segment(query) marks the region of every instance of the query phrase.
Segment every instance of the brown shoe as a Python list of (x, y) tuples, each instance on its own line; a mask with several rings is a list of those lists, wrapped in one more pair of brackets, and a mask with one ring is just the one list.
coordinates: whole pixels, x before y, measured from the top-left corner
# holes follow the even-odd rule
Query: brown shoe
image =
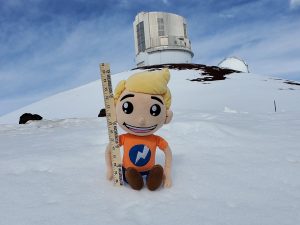
[(162, 166), (158, 165), (154, 165), (156, 166), (153, 166), (149, 173), (148, 177), (147, 178), (147, 186), (149, 190), (153, 191), (160, 187), (162, 183), (163, 179), (163, 170)]
[(137, 190), (141, 190), (144, 185), (143, 179), (142, 176), (136, 169), (130, 167), (128, 168), (127, 168), (125, 173), (125, 177), (128, 183), (131, 187), (132, 189)]

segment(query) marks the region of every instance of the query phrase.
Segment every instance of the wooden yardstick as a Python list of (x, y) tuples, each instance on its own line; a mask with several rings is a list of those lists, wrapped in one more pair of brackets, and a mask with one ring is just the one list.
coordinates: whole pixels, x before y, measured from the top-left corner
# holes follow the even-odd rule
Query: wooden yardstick
[(117, 124), (114, 99), (112, 88), (110, 70), (110, 65), (108, 64), (102, 63), (98, 66), (100, 66), (101, 77), (102, 83), (104, 100), (105, 104), (107, 124), (109, 139), (109, 141), (111, 149), (111, 156), (113, 172), (113, 176), (114, 184), (117, 186), (122, 186), (123, 184), (122, 166), (120, 153), (119, 142), (119, 138), (117, 128)]

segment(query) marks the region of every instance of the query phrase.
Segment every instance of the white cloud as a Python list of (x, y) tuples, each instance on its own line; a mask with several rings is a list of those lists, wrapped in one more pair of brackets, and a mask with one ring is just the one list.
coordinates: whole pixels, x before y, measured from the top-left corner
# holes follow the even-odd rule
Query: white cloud
[(192, 48), (195, 53), (194, 62), (213, 65), (217, 65), (224, 57), (233, 56), (237, 56), (243, 58), (249, 66), (250, 71), (255, 73), (280, 76), (285, 77), (286, 75), (299, 73), (299, 80), (300, 78), (300, 71), (299, 66), (300, 56), (298, 52), (300, 52), (300, 42), (296, 41), (300, 35), (300, 30), (297, 28), (300, 27), (300, 21), (294, 21), (290, 22), (276, 22), (268, 24), (256, 24), (246, 26), (242, 25), (234, 29), (230, 29), (225, 32), (216, 34), (212, 36), (206, 36), (194, 42), (192, 41)]
[(168, 6), (170, 4), (169, 0), (162, 0), (163, 3)]
[[(99, 17), (81, 22), (75, 26), (71, 28), (67, 21), (56, 22), (43, 28), (29, 27), (24, 28), (24, 24), (14, 24), (15, 35), (5, 44), (0, 45), (1, 54), (9, 56), (18, 55), (10, 60), (3, 58), (6, 62), (1, 62), (0, 73), (0, 115), (15, 108), (15, 104), (23, 102), (28, 103), (31, 95), (33, 101), (46, 96), (84, 84), (99, 78), (99, 71), (98, 64), (101, 62), (109, 62), (113, 73), (117, 73), (135, 66), (134, 61), (134, 48), (132, 30), (132, 24), (123, 24), (121, 15), (117, 17)], [(29, 95), (28, 99), (24, 100), (23, 95)]]
[(300, 0), (290, 0), (290, 8), (293, 9), (300, 7)]

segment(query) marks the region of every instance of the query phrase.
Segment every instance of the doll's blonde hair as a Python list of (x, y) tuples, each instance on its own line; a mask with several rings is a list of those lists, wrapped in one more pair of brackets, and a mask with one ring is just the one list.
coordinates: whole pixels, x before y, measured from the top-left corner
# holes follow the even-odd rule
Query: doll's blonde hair
[(126, 81), (124, 80), (120, 81), (116, 87), (114, 97), (116, 103), (118, 99), (125, 89), (132, 92), (143, 93), (147, 94), (160, 95), (162, 96), (164, 101), (166, 105), (166, 108), (169, 109), (171, 104), (171, 94), (169, 89), (167, 85), (170, 79), (170, 74), (169, 70), (165, 68), (165, 69), (153, 71), (147, 71), (141, 72), (134, 74), (127, 79)]

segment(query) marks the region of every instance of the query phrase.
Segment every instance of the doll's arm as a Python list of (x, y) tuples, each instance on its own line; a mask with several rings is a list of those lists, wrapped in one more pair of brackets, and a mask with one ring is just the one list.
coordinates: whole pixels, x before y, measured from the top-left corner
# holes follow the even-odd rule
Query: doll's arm
[(112, 180), (113, 176), (112, 162), (111, 159), (111, 150), (110, 143), (109, 143), (106, 148), (105, 154), (106, 168), (107, 169), (106, 173), (106, 177), (108, 180)]
[(172, 160), (172, 154), (171, 150), (168, 145), (168, 147), (164, 150), (165, 155), (165, 159), (164, 174), (164, 187), (168, 188), (172, 186), (171, 172)]

